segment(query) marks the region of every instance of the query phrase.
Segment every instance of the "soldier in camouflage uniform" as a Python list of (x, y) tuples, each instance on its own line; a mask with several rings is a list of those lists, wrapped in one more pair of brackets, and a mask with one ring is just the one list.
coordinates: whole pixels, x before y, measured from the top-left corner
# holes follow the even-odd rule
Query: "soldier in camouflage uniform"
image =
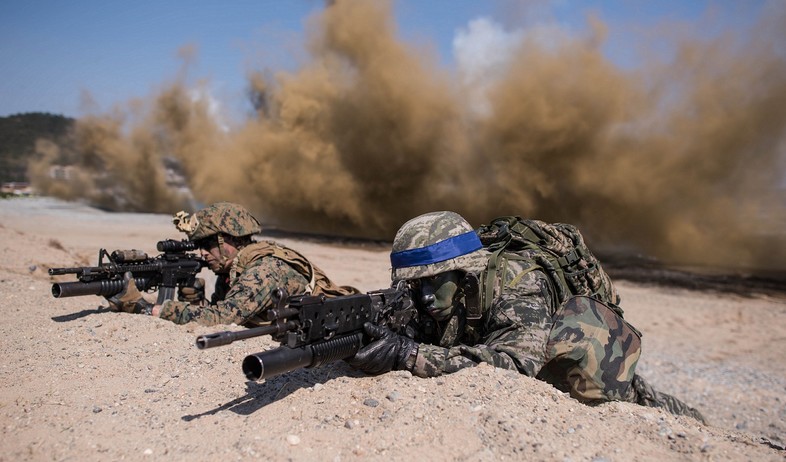
[[(544, 380), (588, 405), (616, 400), (663, 408), (675, 414), (692, 416), (704, 423), (701, 413), (673, 397), (653, 390), (634, 370), (640, 353), (640, 334), (621, 317), (611, 304), (588, 296), (569, 296), (563, 304), (558, 299), (553, 281), (537, 262), (537, 249), (518, 250), (513, 254), (503, 253), (494, 272), (488, 272), (491, 253), (483, 247), (476, 233), (466, 220), (454, 212), (434, 212), (417, 217), (404, 224), (396, 234), (391, 255), (392, 280), (409, 280), (422, 315), (418, 334), (411, 338), (371, 324), (364, 326), (368, 335), (375, 340), (360, 350), (348, 363), (372, 375), (393, 370), (408, 370), (419, 377), (432, 377), (454, 372), (483, 362)], [(484, 305), (480, 289), (489, 273), (494, 275), (492, 297)], [(616, 290), (609, 291), (617, 302)]]
[(119, 311), (150, 314), (181, 324), (196, 322), (203, 325), (228, 324), (232, 323), (252, 327), (267, 323), (260, 315), (275, 303), (272, 298), (275, 288), (285, 288), (289, 294), (320, 293), (333, 296), (357, 293), (353, 287), (335, 285), (321, 269), (311, 263), (302, 254), (273, 242), (254, 242), (251, 236), (262, 231), (259, 222), (242, 206), (221, 201), (191, 215), (181, 212), (175, 215), (174, 222), (179, 230), (185, 232), (190, 240), (196, 243), (209, 268), (217, 275), (215, 290), (209, 304), (204, 298), (204, 280), (198, 279), (194, 287), (179, 288), (179, 300), (169, 300), (158, 306), (154, 306), (143, 298), (137, 289), (132, 278), (127, 274), (125, 291), (108, 299), (111, 307)]

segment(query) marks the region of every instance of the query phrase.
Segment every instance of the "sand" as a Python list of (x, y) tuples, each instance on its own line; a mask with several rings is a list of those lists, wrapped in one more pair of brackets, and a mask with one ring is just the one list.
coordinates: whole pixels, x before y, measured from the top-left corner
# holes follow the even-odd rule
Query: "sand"
[[(190, 325), (180, 326), (156, 318), (106, 311), (103, 298), (92, 296), (56, 299), (51, 297), (49, 267), (96, 264), (99, 249), (141, 249), (155, 254), (155, 242), (167, 238), (181, 238), (166, 215), (109, 213), (77, 204), (46, 198), (0, 199), (0, 325), (2, 365), (0, 369), (0, 460), (362, 460), (545, 460), (550, 461), (785, 460), (786, 431), (786, 296), (775, 294), (733, 294), (697, 291), (667, 286), (618, 281), (626, 318), (643, 332), (643, 354), (638, 369), (654, 386), (699, 408), (710, 421), (706, 427), (691, 419), (622, 402), (588, 407), (537, 380), (485, 365), (439, 378), (421, 379), (401, 371), (370, 378), (340, 363), (291, 373), (261, 382), (246, 382), (239, 365), (245, 356), (276, 345), (261, 337), (206, 351), (194, 347), (195, 336), (221, 329)], [(340, 284), (351, 284), (365, 291), (389, 286), (388, 249), (383, 245), (279, 236), (275, 239), (303, 252)]]

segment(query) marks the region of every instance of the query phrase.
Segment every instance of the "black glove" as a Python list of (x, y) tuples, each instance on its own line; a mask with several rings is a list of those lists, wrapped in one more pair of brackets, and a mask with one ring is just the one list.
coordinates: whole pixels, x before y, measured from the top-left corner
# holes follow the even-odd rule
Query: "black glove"
[(193, 286), (187, 286), (179, 287), (178, 292), (178, 300), (187, 302), (190, 304), (201, 305), (205, 298), (205, 280), (202, 278), (196, 278), (194, 282)]
[(411, 370), (418, 350), (418, 344), (411, 338), (397, 334), (385, 327), (381, 327), (368, 322), (363, 326), (366, 333), (373, 341), (360, 349), (354, 357), (346, 360), (351, 366), (371, 375), (376, 375), (395, 370)]

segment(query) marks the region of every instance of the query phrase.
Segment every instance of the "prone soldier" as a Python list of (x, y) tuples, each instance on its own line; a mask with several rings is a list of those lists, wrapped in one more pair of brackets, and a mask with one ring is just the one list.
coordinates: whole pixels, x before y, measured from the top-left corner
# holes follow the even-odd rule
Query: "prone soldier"
[[(625, 401), (664, 409), (674, 414), (691, 416), (704, 423), (704, 419), (698, 411), (670, 395), (655, 390), (634, 370), (640, 354), (640, 334), (622, 318), (618, 295), (607, 276), (594, 261), (573, 273), (594, 278), (582, 291), (565, 283), (572, 276), (555, 269), (554, 257), (536, 246), (510, 251), (503, 246), (493, 251), (482, 244), (478, 234), (464, 218), (454, 212), (434, 212), (419, 216), (405, 223), (396, 233), (391, 254), (392, 279), (408, 281), (413, 292), (412, 296), (421, 315), (421, 327), (413, 338), (370, 323), (364, 325), (365, 332), (372, 340), (346, 361), (352, 366), (370, 374), (378, 374), (394, 370), (408, 370), (419, 377), (436, 377), (484, 362), (543, 380), (588, 405), (611, 401)], [(572, 254), (591, 256), (576, 229), (569, 225), (556, 226), (536, 223), (553, 236), (561, 229), (576, 230), (572, 235), (582, 248)]]
[(198, 278), (192, 287), (180, 287), (178, 300), (168, 300), (159, 305), (147, 301), (138, 290), (132, 276), (127, 273), (124, 279), (124, 290), (108, 299), (111, 309), (119, 311), (150, 314), (180, 324), (195, 322), (203, 325), (236, 324), (251, 327), (267, 324), (262, 314), (274, 304), (273, 293), (277, 288), (283, 288), (292, 294), (324, 294), (328, 297), (358, 293), (357, 289), (347, 286), (339, 286), (332, 282), (325, 273), (299, 252), (271, 241), (255, 242), (251, 237), (261, 231), (261, 225), (253, 215), (241, 205), (219, 201), (191, 215), (178, 211), (173, 220), (178, 230), (185, 233), (190, 241), (194, 242), (206, 264), (217, 276), (214, 292), (209, 302), (205, 299), (204, 280)]

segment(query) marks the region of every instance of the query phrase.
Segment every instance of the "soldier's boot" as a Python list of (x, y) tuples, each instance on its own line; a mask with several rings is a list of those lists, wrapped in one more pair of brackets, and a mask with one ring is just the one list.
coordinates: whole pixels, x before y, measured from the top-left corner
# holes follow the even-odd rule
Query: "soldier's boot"
[(644, 406), (664, 409), (675, 415), (683, 415), (691, 417), (706, 425), (707, 423), (704, 417), (698, 410), (690, 406), (671, 395), (657, 391), (639, 375), (635, 374), (632, 381), (632, 384), (626, 397), (626, 401), (632, 402)]

